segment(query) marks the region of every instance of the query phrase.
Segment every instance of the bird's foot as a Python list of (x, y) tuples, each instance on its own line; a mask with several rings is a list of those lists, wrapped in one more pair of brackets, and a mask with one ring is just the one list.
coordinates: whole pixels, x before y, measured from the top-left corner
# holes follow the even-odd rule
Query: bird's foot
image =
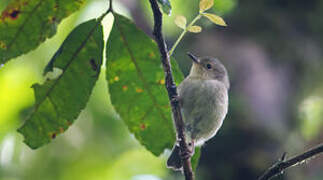
[(179, 97), (178, 96), (174, 96), (171, 98), (171, 102), (174, 103), (178, 103), (179, 101)]
[(178, 96), (173, 96), (171, 99), (171, 103), (174, 104), (180, 104), (180, 106), (182, 106), (182, 102), (180, 97)]
[(188, 148), (185, 149), (183, 153), (182, 151), (180, 154), (182, 159), (188, 159), (192, 157), (194, 153), (194, 143), (192, 142), (190, 142), (186, 145), (188, 145)]

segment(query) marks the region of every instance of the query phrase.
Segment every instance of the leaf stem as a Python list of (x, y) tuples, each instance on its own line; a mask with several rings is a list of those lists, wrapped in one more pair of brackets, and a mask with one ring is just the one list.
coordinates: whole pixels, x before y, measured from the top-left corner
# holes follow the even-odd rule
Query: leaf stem
[(113, 14), (113, 9), (112, 0), (109, 0), (109, 7), (108, 12), (112, 12)]
[(193, 24), (194, 26), (194, 23), (202, 17), (202, 15), (200, 12), (191, 22), (183, 31), (178, 38), (174, 44), (169, 52), (169, 56), (173, 56), (172, 55), (177, 46), (184, 36), (188, 30), (188, 28), (190, 28)]

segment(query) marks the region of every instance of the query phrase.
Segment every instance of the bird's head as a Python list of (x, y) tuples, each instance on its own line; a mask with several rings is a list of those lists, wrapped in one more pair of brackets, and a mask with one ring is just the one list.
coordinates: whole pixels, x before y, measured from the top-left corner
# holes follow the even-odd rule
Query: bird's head
[(193, 63), (189, 76), (196, 78), (199, 78), (205, 80), (217, 80), (221, 82), (229, 89), (230, 85), (229, 83), (229, 79), (227, 71), (225, 67), (218, 59), (211, 57), (204, 57), (200, 58), (196, 56), (191, 53), (188, 53), (188, 55), (193, 61)]

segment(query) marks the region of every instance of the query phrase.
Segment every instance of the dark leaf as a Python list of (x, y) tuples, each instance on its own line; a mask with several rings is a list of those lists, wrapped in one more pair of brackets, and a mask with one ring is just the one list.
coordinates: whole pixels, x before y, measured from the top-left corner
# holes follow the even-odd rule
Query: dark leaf
[(18, 56), (36, 48), (39, 44), (43, 42), (48, 38), (52, 37), (56, 32), (57, 26), (61, 21), (61, 20), (77, 10), (78, 10), (85, 0), (53, 0), (49, 1), (41, 0), (12, 0), (1, 14), (0, 19), (0, 64), (4, 64), (10, 59)]
[(158, 2), (161, 6), (164, 13), (168, 15), (172, 14), (171, 13), (171, 8), (172, 8), (169, 0), (158, 0)]
[[(172, 148), (175, 140), (175, 133), (173, 127), (169, 102), (167, 93), (165, 88), (164, 73), (161, 64), (159, 51), (156, 43), (142, 31), (138, 29), (130, 20), (120, 15), (115, 14), (115, 21), (107, 43), (107, 78), (109, 85), (109, 90), (111, 97), (111, 102), (130, 130), (135, 136), (139, 142), (155, 155), (161, 154), (165, 148)], [(174, 75), (177, 82), (183, 80), (183, 75), (176, 64), (175, 60), (172, 60)]]
[[(59, 134), (64, 132), (73, 122), (78, 116), (81, 111), (85, 106), (88, 100), (94, 85), (98, 78), (102, 62), (103, 46), (103, 36), (102, 27), (99, 21), (94, 19), (86, 22), (78, 26), (72, 31), (54, 56), (49, 64), (50, 68), (47, 68), (47, 71), (52, 70), (59, 70), (61, 74), (56, 78), (52, 80), (47, 79), (44, 84), (34, 84), (33, 86), (35, 93), (35, 103), (33, 112), (23, 125), (18, 131), (25, 136), (25, 143), (34, 149), (48, 143)], [(97, 68), (93, 70), (93, 63)]]

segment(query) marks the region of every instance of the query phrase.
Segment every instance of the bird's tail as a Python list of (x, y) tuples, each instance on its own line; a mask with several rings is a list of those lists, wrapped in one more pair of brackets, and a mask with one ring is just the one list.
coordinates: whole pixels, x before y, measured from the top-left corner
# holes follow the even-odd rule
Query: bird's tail
[(180, 155), (180, 147), (176, 144), (175, 144), (172, 150), (172, 152), (167, 161), (167, 167), (172, 169), (176, 171), (181, 171), (182, 169), (182, 165), (183, 167), (182, 161)]

